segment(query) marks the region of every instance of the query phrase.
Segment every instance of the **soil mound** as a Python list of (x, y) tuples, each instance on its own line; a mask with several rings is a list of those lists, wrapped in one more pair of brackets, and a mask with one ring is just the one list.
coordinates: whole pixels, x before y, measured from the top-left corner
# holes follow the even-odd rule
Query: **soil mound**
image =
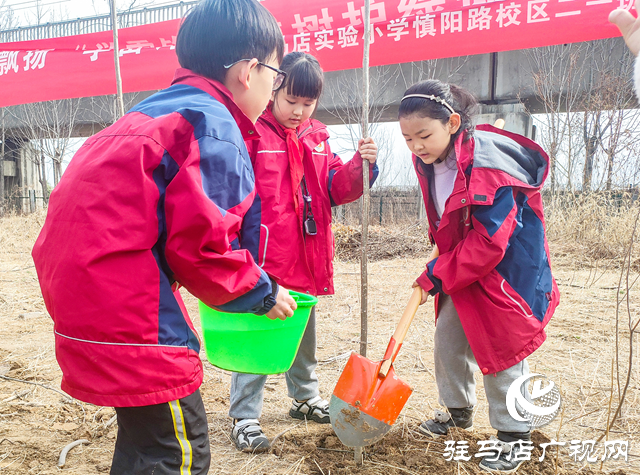
[[(478, 440), (488, 440), (491, 434), (485, 434), (458, 429), (452, 430), (447, 440), (461, 440), (469, 442), (470, 460), (461, 462), (447, 461), (443, 455), (445, 447), (444, 440), (436, 440), (422, 435), (406, 426), (396, 427), (379, 442), (365, 449), (364, 462), (362, 466), (357, 466), (353, 459), (353, 452), (350, 448), (343, 446), (330, 428), (315, 434), (292, 432), (285, 435), (283, 439), (275, 443), (274, 452), (278, 457), (286, 459), (296, 467), (297, 473), (306, 473), (316, 475), (398, 475), (413, 474), (417, 475), (430, 474), (454, 475), (463, 474), (487, 474), (478, 467), (481, 458), (473, 457), (479, 451)], [(580, 469), (574, 466), (565, 466), (562, 454), (559, 458), (557, 471), (555, 449), (547, 453), (543, 461), (538, 461), (542, 454), (539, 445), (551, 440), (541, 432), (535, 431), (531, 434), (534, 445), (530, 460), (524, 463), (518, 470), (519, 475), (567, 475), (579, 472), (586, 475), (597, 473), (588, 467)], [(618, 471), (615, 475), (625, 475), (624, 471)]]

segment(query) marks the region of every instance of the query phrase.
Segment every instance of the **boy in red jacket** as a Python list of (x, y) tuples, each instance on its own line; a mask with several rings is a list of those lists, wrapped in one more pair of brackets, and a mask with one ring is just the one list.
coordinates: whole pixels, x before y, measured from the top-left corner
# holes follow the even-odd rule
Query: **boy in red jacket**
[[(256, 187), (262, 203), (262, 222), (260, 235), (259, 264), (278, 283), (290, 289), (315, 295), (333, 295), (333, 265), (334, 245), (331, 227), (331, 207), (354, 201), (362, 195), (363, 162), (369, 168), (370, 184), (374, 182), (378, 172), (376, 164), (377, 148), (372, 139), (360, 140), (358, 153), (347, 164), (331, 151), (328, 141), (329, 135), (325, 125), (311, 118), (323, 87), (323, 71), (314, 56), (299, 52), (287, 54), (280, 67), (288, 74), (281, 88), (275, 92), (273, 102), (256, 124), (262, 139), (248, 145), (256, 176)], [(316, 372), (316, 323), (314, 306), (293, 367), (285, 374), (289, 395), (293, 400), (289, 413), (292, 418), (311, 420), (320, 423), (329, 423), (328, 402), (320, 397)], [(249, 452), (267, 450), (270, 445), (259, 424), (266, 376), (233, 373), (229, 414), (234, 420), (232, 437), (238, 449)]]
[(274, 18), (255, 0), (206, 0), (197, 5), (185, 19), (178, 33), (176, 49), (180, 65), (171, 87), (148, 98), (107, 129), (89, 139), (77, 153), (51, 196), (46, 222), (32, 252), (47, 309), (54, 320), (56, 355), (63, 373), (62, 390), (85, 402), (117, 408), (118, 432), (111, 474), (207, 474), (210, 462), (209, 441), (206, 415), (199, 391), (203, 376), (199, 340), (176, 289), (180, 285), (209, 305), (231, 312), (251, 312), (282, 319), (292, 315), (296, 303), (256, 265), (260, 209), (245, 141), (258, 137), (254, 123), (285, 76), (277, 68), (283, 53), (283, 38)]

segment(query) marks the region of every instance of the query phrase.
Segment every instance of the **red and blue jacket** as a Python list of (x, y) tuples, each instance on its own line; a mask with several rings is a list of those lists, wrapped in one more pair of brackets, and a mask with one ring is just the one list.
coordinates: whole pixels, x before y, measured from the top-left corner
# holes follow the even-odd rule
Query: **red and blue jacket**
[[(332, 217), (331, 207), (353, 202), (362, 195), (363, 187), (362, 168), (363, 160), (357, 152), (349, 162), (343, 163), (339, 156), (332, 152), (328, 142), (329, 134), (325, 125), (313, 118), (298, 126), (298, 140), (304, 145), (303, 161), (305, 181), (317, 230), (314, 236), (305, 234), (303, 230), (304, 212), (303, 186), (297, 188), (298, 206), (294, 203), (286, 136), (284, 130), (268, 108), (255, 125), (262, 139), (247, 144), (256, 176), (256, 186), (262, 207), (260, 242), (258, 263), (279, 284), (290, 289), (315, 295), (334, 294), (333, 273), (334, 239), (331, 227)], [(374, 183), (378, 173), (377, 165), (370, 165), (370, 186)]]
[(247, 311), (263, 315), (275, 304), (272, 282), (256, 263), (260, 224), (259, 203), (255, 201), (254, 176), (244, 140), (259, 138), (253, 123), (236, 106), (229, 91), (222, 84), (179, 68), (171, 87), (146, 99), (111, 126), (91, 138), (77, 152), (51, 196), (46, 221), (32, 252), (47, 309), (54, 321), (56, 355), (63, 373), (62, 389), (75, 398), (98, 405), (122, 407), (158, 404), (192, 394), (202, 383), (199, 339), (175, 287), (179, 284), (208, 305), (232, 312)]
[(559, 292), (551, 271), (548, 245), (546, 237), (541, 190), (549, 168), (549, 157), (539, 146), (527, 138), (483, 124), (468, 141), (461, 135), (455, 143), (458, 171), (453, 190), (445, 205), (443, 215), (439, 219), (429, 189), (430, 181), (414, 155), (414, 163), (425, 199), (431, 240), (439, 247), (439, 257), (428, 263), (426, 271), (417, 279), (418, 285), (436, 297), (436, 316), (438, 309), (438, 294), (443, 293), (451, 296), (474, 355), (484, 375), (507, 369), (527, 357), (543, 343), (546, 337), (544, 330), (559, 302)]

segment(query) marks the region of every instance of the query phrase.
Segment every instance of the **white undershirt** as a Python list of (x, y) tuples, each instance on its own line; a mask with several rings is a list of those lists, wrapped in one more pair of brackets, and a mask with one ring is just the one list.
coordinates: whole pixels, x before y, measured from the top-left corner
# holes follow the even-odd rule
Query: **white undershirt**
[(434, 200), (436, 209), (439, 217), (442, 217), (446, 202), (453, 190), (454, 185), (458, 170), (457, 169), (455, 157), (455, 151), (445, 160), (438, 163), (433, 163), (434, 175), (434, 192), (432, 196)]

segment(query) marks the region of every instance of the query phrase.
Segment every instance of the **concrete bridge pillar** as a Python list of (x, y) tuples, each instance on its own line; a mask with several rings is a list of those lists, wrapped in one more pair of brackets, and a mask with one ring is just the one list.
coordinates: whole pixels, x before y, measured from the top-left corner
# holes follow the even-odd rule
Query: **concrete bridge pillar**
[(476, 120), (476, 124), (482, 124), (487, 123), (493, 125), (497, 119), (504, 119), (505, 123), (504, 129), (508, 131), (523, 135), (535, 141), (535, 128), (531, 115), (527, 113), (524, 105), (520, 103), (514, 104), (487, 105), (482, 104)]
[(5, 211), (14, 210), (19, 213), (28, 213), (43, 208), (43, 193), (39, 178), (38, 158), (35, 149), (27, 142), (10, 138), (6, 138), (4, 160), (0, 159), (0, 164), (4, 171), (4, 185)]

